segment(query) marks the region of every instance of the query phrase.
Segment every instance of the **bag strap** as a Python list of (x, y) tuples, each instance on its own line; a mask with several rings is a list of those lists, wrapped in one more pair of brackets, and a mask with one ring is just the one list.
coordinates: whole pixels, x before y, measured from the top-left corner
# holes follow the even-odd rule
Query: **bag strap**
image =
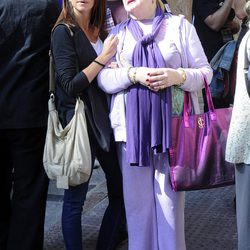
[[(210, 89), (207, 82), (206, 78), (204, 76), (204, 82), (206, 97), (207, 102), (208, 106), (209, 113), (211, 121), (215, 121), (216, 119), (216, 115), (212, 99)], [(186, 91), (185, 90), (184, 101), (183, 117), (184, 121), (184, 127), (190, 127), (189, 119), (191, 107), (191, 102), (190, 93)]]
[(247, 37), (245, 46), (244, 51), (244, 71), (245, 81), (246, 87), (248, 94), (249, 98), (250, 96), (250, 80), (248, 75), (250, 72), (248, 72), (250, 69), (249, 70), (250, 63), (248, 58), (247, 47), (250, 34), (249, 36), (248, 34), (248, 37)]
[[(52, 50), (50, 48), (49, 53), (49, 92), (54, 96), (56, 86), (55, 69), (54, 62), (52, 54)], [(54, 27), (51, 33), (52, 34), (56, 27), (60, 25), (63, 25), (67, 27), (69, 31), (70, 35), (73, 39), (74, 35), (74, 33), (71, 27), (66, 23), (59, 23), (58, 25)], [(77, 72), (79, 72), (79, 64), (77, 58), (76, 59)]]

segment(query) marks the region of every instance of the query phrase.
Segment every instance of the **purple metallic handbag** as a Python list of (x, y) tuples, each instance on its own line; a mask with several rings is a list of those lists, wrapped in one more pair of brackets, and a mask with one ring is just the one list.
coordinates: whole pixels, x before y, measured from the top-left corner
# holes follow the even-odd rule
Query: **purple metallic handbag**
[(232, 108), (214, 109), (210, 91), (206, 81), (204, 78), (204, 82), (209, 110), (207, 113), (196, 115), (190, 115), (190, 97), (188, 92), (185, 92), (184, 99), (184, 106), (183, 117), (172, 117), (172, 144), (169, 150), (170, 158), (170, 176), (172, 188), (175, 191), (182, 191), (206, 189), (230, 185), (234, 184), (234, 165), (225, 161), (225, 153), (226, 143), (232, 111)]

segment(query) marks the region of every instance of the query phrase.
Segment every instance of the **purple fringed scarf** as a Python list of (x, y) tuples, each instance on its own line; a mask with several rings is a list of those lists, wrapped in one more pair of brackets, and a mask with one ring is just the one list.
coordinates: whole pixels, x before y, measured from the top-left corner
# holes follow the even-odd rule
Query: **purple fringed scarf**
[[(150, 159), (151, 149), (153, 149), (154, 153), (161, 153), (166, 151), (170, 144), (171, 118), (171, 89), (167, 88), (158, 92), (154, 92), (140, 84), (129, 86), (127, 97), (126, 119), (127, 127), (127, 157), (130, 164), (138, 166), (150, 166)], [(138, 67), (143, 66), (157, 68), (166, 67), (165, 62), (159, 49), (154, 39), (157, 34), (164, 19), (164, 15), (161, 9), (157, 7), (155, 17), (152, 26), (152, 33), (143, 37), (143, 32), (136, 20), (130, 19), (128, 22), (127, 27), (137, 42), (133, 52), (133, 56), (132, 63), (134, 67)]]

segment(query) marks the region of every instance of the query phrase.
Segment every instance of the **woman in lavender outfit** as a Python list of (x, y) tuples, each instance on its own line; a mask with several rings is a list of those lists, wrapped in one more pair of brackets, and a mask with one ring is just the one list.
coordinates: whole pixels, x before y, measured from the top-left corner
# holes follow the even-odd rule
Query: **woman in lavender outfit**
[(170, 13), (164, 14), (162, 10), (160, 1), (156, 0), (123, 0), (124, 6), (130, 18), (117, 26), (110, 32), (118, 36), (119, 42), (116, 56), (110, 61), (116, 61), (119, 67), (113, 68), (106, 67), (98, 74), (98, 84), (106, 92), (112, 94), (110, 109), (110, 117), (116, 140), (123, 177), (123, 186), (129, 238), (129, 250), (185, 250), (184, 221), (184, 205), (185, 201), (184, 192), (173, 192), (169, 180), (169, 166), (168, 149), (170, 145), (171, 129), (171, 114), (181, 115), (183, 106), (183, 94), (185, 90), (191, 93), (193, 112), (199, 113), (198, 93), (203, 87), (203, 80), (205, 76), (208, 82), (211, 82), (212, 72), (194, 28), (183, 16), (174, 16)]

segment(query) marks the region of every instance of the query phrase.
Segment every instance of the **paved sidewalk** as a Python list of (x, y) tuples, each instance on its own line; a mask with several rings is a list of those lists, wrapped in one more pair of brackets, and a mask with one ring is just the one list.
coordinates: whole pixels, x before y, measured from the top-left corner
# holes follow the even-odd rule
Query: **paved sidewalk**
[[(186, 192), (185, 227), (187, 250), (236, 250), (237, 239), (235, 215), (233, 200), (234, 196), (234, 186), (229, 187), (198, 191)], [(100, 167), (99, 169), (95, 169), (90, 184), (90, 188), (84, 208), (82, 219), (83, 231), (83, 245), (85, 250), (94, 250), (99, 228), (104, 211), (107, 204), (107, 194), (105, 181), (103, 172)], [(53, 181), (50, 186), (47, 206), (47, 210), (45, 228), (45, 250), (64, 250), (60, 221), (62, 201), (62, 191), (55, 188)], [(127, 245), (119, 247), (119, 250), (127, 250)]]

